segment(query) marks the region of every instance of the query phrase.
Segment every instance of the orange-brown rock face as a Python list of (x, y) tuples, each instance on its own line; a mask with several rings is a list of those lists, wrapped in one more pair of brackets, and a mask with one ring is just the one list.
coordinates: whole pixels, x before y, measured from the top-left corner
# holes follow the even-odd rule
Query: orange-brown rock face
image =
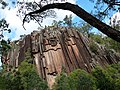
[[(80, 33), (77, 31), (71, 28), (64, 28), (60, 27), (62, 28), (47, 28), (39, 32), (37, 31), (32, 32), (31, 35), (28, 35), (23, 38), (23, 39), (16, 42), (20, 44), (16, 45), (20, 47), (10, 52), (9, 53), (7, 58), (10, 58), (10, 61), (13, 60), (10, 64), (17, 67), (24, 59), (25, 57), (25, 52), (29, 47), (31, 50), (31, 54), (33, 57), (33, 59), (37, 68), (37, 70), (39, 74), (43, 79), (47, 80), (49, 86), (51, 87), (53, 84), (55, 80), (56, 75), (60, 74), (63, 67), (65, 69), (66, 73), (69, 73), (74, 70), (78, 68), (80, 68), (86, 70), (87, 72), (91, 72), (91, 69), (97, 64), (103, 67), (108, 64), (117, 63), (120, 59), (118, 56), (113, 53), (114, 54), (108, 54), (108, 51), (105, 49), (99, 46), (98, 51), (99, 52), (97, 55), (91, 52), (89, 48), (89, 43), (90, 41)], [(14, 59), (12, 58), (14, 55)]]

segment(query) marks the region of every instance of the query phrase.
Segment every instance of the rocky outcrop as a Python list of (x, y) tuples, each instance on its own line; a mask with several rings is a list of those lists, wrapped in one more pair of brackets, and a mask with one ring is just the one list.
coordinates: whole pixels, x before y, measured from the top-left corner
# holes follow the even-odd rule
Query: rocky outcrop
[(61, 73), (62, 69), (65, 69), (66, 73), (69, 73), (74, 70), (78, 68), (80, 68), (86, 70), (87, 72), (91, 72), (91, 69), (95, 67), (95, 65), (99, 65), (104, 68), (106, 65), (111, 64), (117, 63), (120, 61), (120, 57), (114, 52), (110, 50), (108, 50), (104, 47), (96, 44), (98, 48), (97, 49), (97, 53), (91, 51), (90, 46), (90, 44), (91, 40), (84, 36), (79, 32), (73, 29), (74, 28), (61, 27), (57, 28), (53, 27), (49, 28), (46, 28), (40, 31), (34, 31), (30, 34), (32, 35), (27, 35), (25, 36), (19, 40), (11, 43), (11, 44), (13, 48), (8, 54), (6, 57), (7, 61), (5, 61), (5, 58), (2, 58), (2, 61), (7, 64), (12, 65), (16, 67), (25, 59), (25, 53), (29, 47), (31, 50), (31, 54), (33, 58), (33, 60), (37, 68), (37, 70), (40, 76), (48, 82), (49, 86), (53, 86), (52, 85), (54, 82), (56, 75), (58, 75)]

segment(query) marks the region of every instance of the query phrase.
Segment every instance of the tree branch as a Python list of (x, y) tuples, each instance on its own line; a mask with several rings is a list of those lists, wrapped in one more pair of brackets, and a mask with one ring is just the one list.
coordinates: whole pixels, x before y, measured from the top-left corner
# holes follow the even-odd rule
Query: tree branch
[(24, 19), (23, 20), (23, 25), (25, 21), (25, 17), (26, 19), (27, 15), (30, 15), (43, 12), (44, 11), (50, 9), (56, 9), (54, 8), (60, 9), (67, 10), (71, 11), (79, 17), (86, 21), (86, 22), (90, 24), (94, 27), (101, 31), (101, 32), (105, 34), (109, 37), (119, 42), (120, 42), (120, 31), (113, 28), (108, 25), (106, 25), (106, 24), (102, 22), (98, 19), (93, 16), (77, 5), (76, 5), (69, 3), (52, 3), (54, 4), (49, 4), (44, 6), (40, 9), (33, 12), (31, 12), (25, 15)]

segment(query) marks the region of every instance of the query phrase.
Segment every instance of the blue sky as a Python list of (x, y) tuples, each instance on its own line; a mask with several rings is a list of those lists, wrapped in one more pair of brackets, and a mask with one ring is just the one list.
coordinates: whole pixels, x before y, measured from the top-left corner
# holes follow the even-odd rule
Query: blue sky
[[(19, 36), (25, 34), (30, 34), (32, 31), (37, 29), (39, 25), (34, 22), (31, 21), (28, 25), (28, 23), (25, 23), (25, 28), (28, 30), (25, 31), (22, 26), (22, 20), (18, 17), (16, 16), (17, 8), (13, 8), (10, 10), (4, 9), (6, 10), (0, 10), (3, 12), (1, 16), (7, 18), (5, 19), (9, 22), (7, 23), (10, 23), (10, 27), (12, 30), (11, 34), (9, 34), (5, 33), (4, 36), (5, 34), (5, 39), (10, 38), (13, 40), (19, 39)], [(70, 12), (66, 11), (65, 12), (62, 10), (55, 10), (57, 13), (57, 17), (55, 18), (50, 18), (44, 19), (44, 22), (43, 20), (42, 26), (49, 25), (50, 25), (53, 20), (58, 20), (56, 21), (62, 20), (65, 16), (66, 14), (69, 15), (72, 13), (69, 11)], [(66, 0), (68, 1), (75, 4), (76, 0)], [(11, 2), (11, 0), (6, 0), (9, 1)], [(29, 0), (27, 1), (31, 1), (33, 0)], [(38, 1), (40, 0), (36, 0), (34, 1)], [(74, 15), (73, 15), (74, 17), (76, 16)], [(18, 0), (20, 1), (22, 0)]]
[[(25, 34), (30, 34), (32, 31), (37, 29), (38, 25), (38, 24), (33, 23), (35, 22), (30, 22), (29, 24), (25, 24), (25, 26), (27, 30), (25, 31), (22, 26), (22, 19), (21, 21), (19, 17), (16, 17), (16, 15), (17, 9), (15, 8), (14, 7), (11, 2), (15, 0), (5, 0), (8, 1), (12, 4), (10, 4), (13, 8), (10, 10), (6, 9), (4, 10), (0, 10), (1, 11), (0, 18), (5, 18), (8, 22), (10, 25), (10, 27), (12, 31), (11, 33), (4, 32), (6, 33), (4, 33), (5, 39), (11, 38), (9, 39), (15, 40), (19, 39), (19, 36)], [(63, 19), (65, 16), (66, 15), (68, 15), (72, 14), (73, 18), (74, 23), (75, 22), (79, 22), (81, 19), (71, 12), (61, 10), (57, 10), (55, 11), (59, 14), (57, 14), (57, 18), (53, 19), (55, 18), (48, 18), (45, 20), (44, 21), (42, 24), (43, 26), (46, 25), (47, 25), (51, 24), (52, 20), (58, 20), (58, 21)], [(81, 7), (85, 9), (86, 11), (90, 12), (93, 8), (93, 4), (88, 1), (90, 0), (67, 0), (67, 2), (71, 2), (72, 3), (77, 4)], [(38, 1), (40, 0), (36, 0)]]
[[(18, 9), (19, 8), (14, 8), (15, 7), (11, 4), (12, 7), (14, 7), (10, 10), (6, 9), (4, 10), (0, 10), (1, 14), (0, 12), (0, 18), (5, 18), (8, 22), (10, 25), (10, 27), (12, 31), (9, 35), (7, 32), (4, 33), (5, 37), (5, 39), (11, 38), (9, 39), (15, 40), (19, 39), (19, 36), (25, 34), (30, 34), (33, 30), (37, 30), (37, 29), (39, 25), (32, 21), (28, 24), (29, 23), (25, 23), (25, 26), (27, 30), (24, 30), (22, 26), (22, 21), (18, 16), (17, 18), (16, 13)], [(57, 20), (57, 21), (61, 20), (66, 16), (64, 15), (68, 15), (72, 14), (73, 18), (73, 22), (79, 22), (81, 19), (71, 12), (70, 11), (56, 10), (55, 10), (57, 13), (57, 17), (55, 18), (48, 18), (44, 19), (43, 23), (42, 24), (43, 26), (48, 25), (50, 25), (53, 20)], [(67, 2), (72, 2), (70, 3), (76, 4), (83, 8), (85, 10), (90, 13), (91, 11), (92, 9), (93, 11), (94, 4), (92, 3), (88, 0), (67, 0)], [(13, 0), (5, 0), (8, 1), (15, 1)], [(34, 1), (38, 1), (40, 0), (36, 0)], [(93, 30), (96, 31), (96, 29)], [(27, 0), (30, 1), (32, 0)], [(22, 0), (18, 0), (20, 1)]]
[[(22, 24), (22, 20), (18, 17), (16, 15), (18, 8), (14, 8), (14, 4), (13, 6), (12, 3), (11, 2), (15, 0), (7, 0), (5, 1), (10, 1), (8, 2), (12, 4), (9, 5), (13, 7), (9, 10), (7, 9), (9, 8), (3, 9), (5, 10), (0, 10), (1, 14), (0, 12), (0, 18), (5, 18), (9, 24), (9, 28), (11, 28), (12, 32), (10, 33), (5, 32), (4, 35), (4, 39), (8, 40), (6, 39), (10, 38), (11, 40), (15, 40), (19, 39), (19, 36), (25, 34), (26, 34), (26, 35), (31, 33), (33, 30), (37, 30), (37, 29), (39, 25), (32, 21), (28, 24), (29, 23), (25, 23), (25, 26), (26, 30), (23, 29)], [(59, 10), (55, 10), (57, 13), (57, 17), (55, 18), (48, 18), (44, 20), (42, 24), (43, 26), (48, 25), (50, 25), (53, 20), (58, 20), (58, 21), (63, 19), (65, 16), (66, 15), (70, 15), (71, 13), (71, 12)], [(67, 1), (71, 1), (70, 2), (75, 4), (75, 0), (69, 0)], [(27, 1), (31, 1), (33, 0), (29, 0)], [(34, 1), (38, 1), (40, 0), (36, 0)], [(76, 16), (74, 15), (73, 15), (74, 17)], [(1, 66), (1, 61), (0, 64)], [(20, 1), (22, 0), (18, 0)]]
[[(92, 9), (93, 11), (94, 6), (95, 5), (88, 0), (77, 0), (76, 2), (78, 6), (79, 6), (85, 10), (90, 13), (91, 11)], [(82, 19), (81, 18), (80, 19), (77, 15), (73, 20), (74, 22), (78, 22)]]
[[(20, 20), (20, 18), (15, 15), (17, 11), (17, 10), (16, 8), (12, 8), (12, 9), (8, 11), (8, 10), (3, 11), (4, 14), (0, 15), (3, 16), (4, 16), (8, 22), (9, 24), (10, 22), (10, 27), (12, 30), (13, 31), (9, 34), (5, 33), (5, 39), (9, 38), (13, 40), (19, 39), (20, 34), (29, 34), (34, 30), (36, 30), (39, 25), (34, 23), (35, 22), (30, 22), (28, 25), (26, 22), (25, 26), (27, 30), (28, 31), (23, 30), (22, 24), (22, 20)], [(49, 25), (50, 25), (53, 20), (58, 20), (56, 21), (62, 20), (65, 16), (66, 15), (70, 15), (71, 13), (73, 17), (73, 21), (75, 22), (79, 22), (81, 19), (74, 14), (70, 12), (61, 10), (56, 10), (57, 14), (57, 18), (50, 18), (44, 19), (43, 24), (42, 22), (42, 26)], [(72, 3), (77, 4), (81, 7), (85, 9), (87, 12), (91, 12), (91, 11), (93, 8), (93, 3), (92, 3), (88, 0), (67, 0), (67, 2), (71, 2)], [(11, 2), (15, 0), (6, 0)], [(11, 3), (12, 7), (15, 7), (12, 5)], [(32, 0), (27, 0), (30, 1)], [(35, 0), (38, 1), (40, 0)], [(18, 0), (20, 1), (22, 0)], [(31, 29), (32, 27), (32, 31)]]
[[(6, 39), (9, 38), (13, 40), (19, 39), (20, 34), (29, 34), (34, 30), (36, 30), (39, 25), (34, 23), (35, 22), (30, 22), (28, 25), (26, 22), (25, 26), (27, 30), (28, 31), (23, 30), (22, 24), (22, 20), (20, 20), (20, 18), (16, 16), (17, 8), (14, 8), (13, 4), (11, 2), (15, 0), (5, 0), (8, 1), (12, 4), (10, 4), (13, 8), (10, 10), (4, 9), (6, 10), (0, 10), (4, 13), (0, 13), (0, 17), (2, 17), (7, 18), (5, 19), (9, 22), (7, 23), (10, 23), (10, 27), (12, 30), (13, 31), (9, 34), (5, 33), (5, 37)], [(49, 25), (50, 25), (53, 20), (57, 20), (57, 21), (61, 20), (66, 16), (64, 15), (68, 15), (72, 14), (73, 18), (73, 22), (78, 22), (82, 19), (76, 16), (76, 15), (71, 12), (60, 10), (56, 10), (57, 14), (57, 18), (50, 18), (44, 19), (43, 24), (42, 22), (42, 26)], [(90, 13), (92, 9), (93, 11), (94, 9), (94, 4), (88, 0), (67, 0), (67, 2), (70, 2), (78, 5), (88, 12)], [(104, 20), (108, 23), (109, 19)], [(27, 1), (31, 1), (33, 0), (29, 0)], [(34, 1), (38, 1), (40, 0), (36, 0)], [(21, 1), (23, 0), (18, 0)]]
[[(33, 22), (28, 23), (30, 24), (26, 23), (25, 26), (25, 27), (27, 30), (25, 31), (22, 26), (22, 19), (21, 21), (19, 17), (16, 17), (17, 8), (12, 8), (12, 9), (8, 11), (9, 10), (5, 10), (4, 12), (5, 13), (0, 16), (4, 16), (8, 22), (9, 24), (10, 22), (10, 27), (12, 30), (13, 31), (9, 34), (5, 33), (5, 39), (9, 38), (13, 40), (15, 40), (19, 39), (20, 33), (21, 35), (25, 34), (29, 34), (34, 30), (36, 30), (39, 26), (39, 25)], [(73, 18), (73, 22), (78, 22), (82, 19), (76, 16), (76, 15), (71, 12), (60, 10), (56, 10), (57, 14), (57, 18), (50, 18), (44, 19), (43, 24), (42, 22), (42, 26), (49, 25), (51, 24), (53, 20), (57, 20), (57, 21), (61, 20), (66, 16), (64, 15), (68, 15), (72, 14)], [(94, 11), (94, 3), (93, 3), (88, 0), (67, 0), (67, 2), (70, 2), (78, 5), (88, 12), (90, 13), (93, 9)], [(11, 2), (15, 0), (6, 0)], [(10, 5), (13, 7), (14, 7), (12, 4)], [(108, 19), (105, 20), (108, 22)], [(95, 28), (94, 31), (97, 31)], [(27, 1), (31, 1), (33, 0), (29, 0)], [(38, 1), (40, 0), (36, 0), (34, 1)], [(20, 1), (22, 0), (18, 0)]]
[[(93, 3), (88, 0), (78, 0), (76, 1), (78, 5), (86, 11), (90, 13), (91, 13), (91, 12), (94, 8), (94, 3)], [(72, 20), (75, 22), (80, 22), (78, 21), (83, 20), (77, 16)], [(99, 33), (99, 31), (95, 28), (93, 26), (92, 32)]]

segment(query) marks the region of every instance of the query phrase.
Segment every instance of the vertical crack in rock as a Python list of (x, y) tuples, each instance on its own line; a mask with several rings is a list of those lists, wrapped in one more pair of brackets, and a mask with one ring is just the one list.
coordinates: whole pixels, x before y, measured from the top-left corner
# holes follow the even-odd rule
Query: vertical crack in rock
[(114, 53), (102, 46), (98, 45), (97, 52), (98, 50), (97, 54), (92, 52), (90, 49), (89, 45), (90, 41), (87, 37), (84, 37), (81, 33), (77, 31), (72, 28), (62, 27), (54, 28), (56, 27), (52, 27), (50, 28), (46, 28), (40, 31), (34, 31), (29, 35), (25, 36), (21, 39), (17, 41), (11, 43), (11, 44), (13, 48), (11, 51), (9, 51), (7, 56), (3, 56), (2, 61), (5, 63), (3, 64), (8, 64), (17, 67), (25, 58), (25, 53), (29, 47), (31, 50), (31, 54), (33, 57), (33, 61), (37, 68), (38, 73), (43, 79), (47, 80), (49, 86), (51, 87), (55, 81), (56, 75), (58, 75), (61, 73), (63, 66), (67, 74), (74, 70), (78, 68), (80, 68), (86, 70), (87, 72), (91, 72), (91, 69), (95, 67), (96, 63), (97, 64), (104, 68), (106, 65), (110, 64), (117, 63), (120, 61), (120, 57)]

